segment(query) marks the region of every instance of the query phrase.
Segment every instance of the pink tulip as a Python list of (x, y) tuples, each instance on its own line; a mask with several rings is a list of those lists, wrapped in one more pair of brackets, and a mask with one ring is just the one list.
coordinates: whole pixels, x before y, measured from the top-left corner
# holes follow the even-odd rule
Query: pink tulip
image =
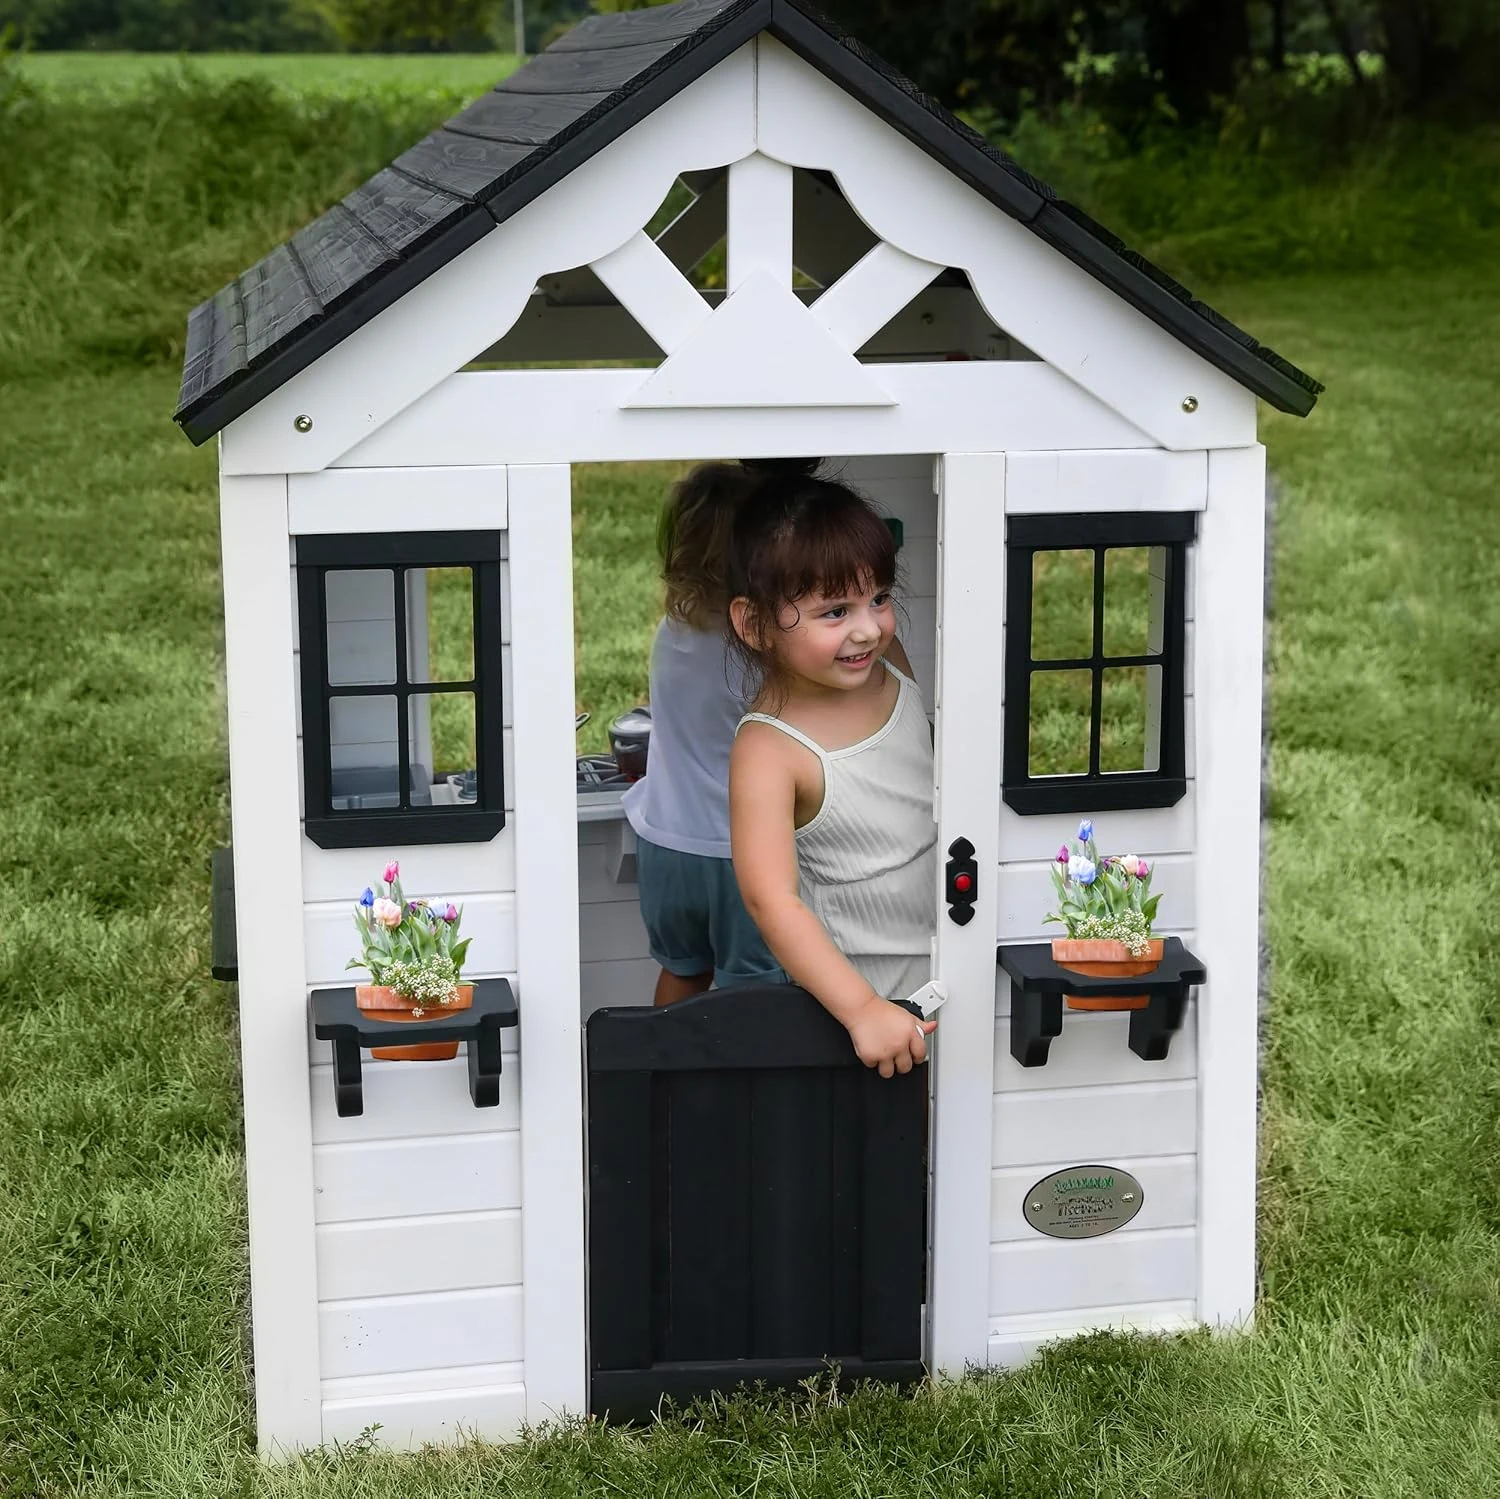
[(385, 883), (389, 884), (395, 881), (399, 876), (399, 863), (393, 859), (385, 867), (382, 878)]
[(442, 913), (442, 918), (445, 922), (452, 923), (458, 919), (458, 911), (455, 905), (449, 902)]
[(1125, 873), (1132, 876), (1138, 875), (1140, 870), (1140, 861), (1134, 854), (1128, 854), (1119, 858), (1118, 862)]
[(1136, 873), (1139, 878), (1144, 879), (1150, 874), (1150, 867), (1147, 861), (1138, 859)]
[(373, 904), (372, 913), (374, 919), (390, 929), (399, 925), (402, 919), (402, 912), (401, 907), (391, 900), (384, 898), (377, 898)]
[(1059, 850), (1055, 857), (1055, 861), (1060, 864), (1066, 865), (1069, 861), (1070, 857), (1070, 850), (1065, 843)]

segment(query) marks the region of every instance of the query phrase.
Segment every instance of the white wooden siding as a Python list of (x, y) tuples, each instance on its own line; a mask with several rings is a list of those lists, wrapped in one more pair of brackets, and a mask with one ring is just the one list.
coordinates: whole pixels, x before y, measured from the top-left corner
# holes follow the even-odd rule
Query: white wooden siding
[(319, 1309), (319, 1342), (323, 1376), (328, 1379), (462, 1366), (466, 1364), (520, 1361), (522, 1354), (522, 1288), (504, 1287), (322, 1302)]
[(427, 1443), (453, 1443), (473, 1435), (493, 1439), (518, 1431), (525, 1418), (525, 1390), (520, 1362), (417, 1371), (395, 1375), (359, 1376), (323, 1381), (323, 1437), (326, 1442), (352, 1442), (376, 1424), (381, 1447), (412, 1451)]
[[(990, 1253), (990, 1311), (996, 1317), (1065, 1310), (1101, 1308), (1107, 1313), (1121, 1305), (1145, 1301), (1188, 1300), (1197, 1292), (1196, 1230), (1190, 1227), (1137, 1231), (1128, 1228), (1096, 1239), (1069, 1241), (1038, 1236), (1034, 1242), (994, 1244)], [(1082, 1317), (1079, 1325), (1088, 1326), (1091, 1318)]]
[(992, 1161), (995, 1168), (1059, 1161), (1107, 1164), (1117, 1157), (1188, 1154), (1196, 1150), (1197, 1128), (1196, 1082), (1190, 1079), (1107, 1087), (1063, 1088), (996, 1094), (993, 1119)]
[(1014, 1367), (1026, 1363), (1044, 1345), (1078, 1333), (1100, 1328), (1166, 1333), (1184, 1329), (1196, 1322), (1194, 1302), (1186, 1299), (1093, 1309), (1086, 1313), (1067, 1311), (992, 1318), (987, 1360), (992, 1367)]
[(1146, 1062), (1128, 1048), (1129, 1012), (1093, 1012), (1065, 1010), (1062, 1034), (1052, 1040), (1046, 1066), (1025, 1068), (1010, 1055), (1009, 981), (1002, 981), (1003, 1005), (998, 1004), (995, 1034), (995, 1084), (997, 1094), (1008, 1095), (1032, 1091), (1192, 1080), (1196, 1075), (1197, 1004), (1190, 1001), (1166, 1059), (1158, 1062)]
[[(415, 1279), (426, 1292), (521, 1284), (523, 1274), (519, 1209), (321, 1224), (317, 1232), (319, 1289), (322, 1300), (381, 1297), (411, 1292)], [(420, 1275), (413, 1275), (413, 1265), (422, 1267)]]
[[(429, 1137), (314, 1146), (315, 1217), (319, 1224), (376, 1218), (386, 1219), (435, 1214), (508, 1209), (521, 1207), (520, 1131), (510, 1130), (448, 1137)], [(428, 1064), (405, 1062), (390, 1065), (412, 1068)]]

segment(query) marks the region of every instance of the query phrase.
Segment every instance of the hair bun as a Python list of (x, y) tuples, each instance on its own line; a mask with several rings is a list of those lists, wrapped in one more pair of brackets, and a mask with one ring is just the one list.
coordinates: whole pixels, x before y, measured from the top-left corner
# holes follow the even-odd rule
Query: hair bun
[(784, 477), (811, 477), (823, 461), (821, 457), (797, 458), (768, 457), (764, 458), (740, 459), (741, 467), (754, 473)]

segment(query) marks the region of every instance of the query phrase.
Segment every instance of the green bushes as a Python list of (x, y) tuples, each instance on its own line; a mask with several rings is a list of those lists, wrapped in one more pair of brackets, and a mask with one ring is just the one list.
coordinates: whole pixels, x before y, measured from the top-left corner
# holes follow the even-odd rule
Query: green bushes
[(358, 95), (292, 94), (259, 77), (210, 82), (187, 66), (148, 77), (137, 89), (113, 95), (45, 94), (26, 81), (15, 64), (0, 63), (0, 306), (0, 373), (13, 374), (79, 360), (178, 360), (188, 310), (462, 106), (465, 97), (445, 90), (374, 88)]

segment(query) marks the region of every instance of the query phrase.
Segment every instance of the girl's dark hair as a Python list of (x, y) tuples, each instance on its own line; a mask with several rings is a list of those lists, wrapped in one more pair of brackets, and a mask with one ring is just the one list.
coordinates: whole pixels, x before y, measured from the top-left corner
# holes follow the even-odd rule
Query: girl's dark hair
[(730, 642), (755, 676), (774, 688), (782, 677), (774, 642), (783, 609), (816, 591), (831, 597), (869, 586), (884, 590), (895, 586), (897, 572), (896, 544), (889, 528), (869, 501), (837, 479), (816, 477), (820, 459), (749, 460), (743, 465), (757, 481), (736, 507), (732, 528), (727, 581), (728, 598), (746, 600), (746, 640), (731, 630)]
[(657, 537), (665, 594), (665, 613), (692, 628), (705, 631), (727, 628), (727, 606), (730, 596), (726, 575), (732, 527), (737, 507), (754, 486), (755, 476), (739, 463), (709, 462), (697, 465), (674, 486), (659, 519)]

